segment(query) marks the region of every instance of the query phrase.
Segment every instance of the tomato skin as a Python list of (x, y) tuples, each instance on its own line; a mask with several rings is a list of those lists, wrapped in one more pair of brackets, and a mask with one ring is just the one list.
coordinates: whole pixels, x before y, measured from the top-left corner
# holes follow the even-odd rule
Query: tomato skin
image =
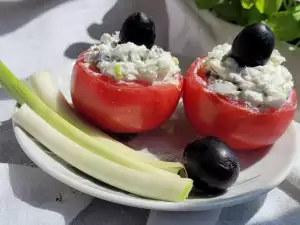
[(123, 133), (137, 133), (151, 130), (160, 126), (172, 115), (176, 107), (182, 92), (183, 79), (180, 73), (175, 75), (178, 80), (178, 85), (171, 84), (167, 83), (155, 85), (147, 84), (139, 82), (118, 82), (104, 75), (100, 76), (98, 68), (88, 67), (84, 66), (83, 53), (77, 59), (73, 69), (71, 84), (71, 94), (74, 107), (83, 117), (87, 119), (100, 128), (114, 132)]
[(256, 109), (251, 108), (240, 102), (231, 100), (224, 96), (210, 92), (207, 88), (206, 77), (206, 71), (201, 64), (202, 59), (198, 57), (188, 70), (184, 79), (183, 92), (183, 101), (185, 113), (188, 120), (199, 134), (205, 136), (213, 136), (217, 137), (229, 145), (232, 149), (239, 150), (252, 150), (257, 149), (271, 145), (285, 132), (293, 119), (297, 105), (296, 91), (293, 89), (288, 102), (278, 109), (269, 109), (264, 112), (260, 112)]

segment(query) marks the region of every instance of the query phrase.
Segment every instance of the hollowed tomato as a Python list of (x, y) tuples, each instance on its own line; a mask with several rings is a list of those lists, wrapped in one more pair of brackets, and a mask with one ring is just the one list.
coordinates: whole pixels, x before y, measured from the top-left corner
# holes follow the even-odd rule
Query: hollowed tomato
[(174, 75), (174, 79), (178, 81), (176, 85), (172, 83), (152, 84), (148, 83), (136, 82), (117, 81), (102, 73), (94, 66), (85, 64), (83, 58), (83, 52), (76, 61), (73, 70), (71, 84), (71, 94), (74, 108), (84, 117), (100, 128), (114, 132), (125, 133), (134, 133), (146, 131), (159, 127), (171, 116), (175, 109), (181, 95), (183, 79), (180, 73)]
[(185, 112), (188, 120), (199, 134), (205, 136), (213, 136), (217, 137), (234, 149), (239, 150), (248, 150), (257, 149), (271, 145), (285, 132), (292, 120), (296, 110), (297, 104), (296, 91), (293, 89), (286, 103), (280, 109), (268, 109), (265, 111), (260, 111), (247, 105), (243, 102), (232, 100), (225, 96), (210, 92), (207, 86), (206, 70), (202, 64), (202, 59), (198, 58), (190, 67), (184, 79), (183, 92), (183, 100)]

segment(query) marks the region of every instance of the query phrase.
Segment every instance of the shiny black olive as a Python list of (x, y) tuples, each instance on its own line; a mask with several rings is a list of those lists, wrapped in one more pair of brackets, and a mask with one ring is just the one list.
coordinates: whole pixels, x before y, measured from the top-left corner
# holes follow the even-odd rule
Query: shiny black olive
[(225, 191), (229, 187), (234, 184), (238, 177), (240, 169), (240, 167), (238, 159), (228, 146), (224, 143), (218, 139), (214, 137), (204, 137), (206, 138), (196, 140), (188, 144), (185, 149), (183, 157), (183, 163), (187, 171), (189, 178), (193, 179), (195, 188), (208, 193), (216, 193)]
[(137, 45), (144, 45), (149, 49), (154, 45), (155, 37), (156, 39), (155, 25), (151, 18), (147, 17), (148, 16), (141, 12), (138, 12), (131, 15), (127, 18), (123, 24), (119, 35), (121, 45), (123, 43), (132, 42)]
[(257, 23), (248, 26), (243, 29), (236, 37), (233, 42), (231, 52), (231, 56), (238, 62), (240, 66), (247, 66), (252, 67), (261, 65), (265, 65), (269, 59), (274, 49), (275, 42), (273, 33), (270, 28), (266, 25), (261, 23)]

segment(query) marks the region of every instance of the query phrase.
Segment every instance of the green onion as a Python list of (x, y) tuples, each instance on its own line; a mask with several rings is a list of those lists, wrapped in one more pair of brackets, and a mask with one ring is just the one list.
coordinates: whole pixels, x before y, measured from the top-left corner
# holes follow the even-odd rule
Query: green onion
[(118, 80), (123, 78), (124, 77), (122, 73), (121, 72), (121, 66), (122, 65), (118, 64), (114, 66), (114, 70), (116, 74), (116, 77)]
[(17, 112), (13, 115), (13, 119), (30, 134), (51, 151), (71, 165), (87, 174), (108, 184), (121, 189), (125, 191), (145, 197), (174, 202), (183, 201), (188, 195), (192, 187), (192, 180), (173, 176), (158, 176), (154, 174), (139, 171), (120, 165), (98, 155), (86, 150), (56, 130), (52, 127), (25, 104), (23, 104)]
[[(26, 85), (16, 78), (6, 66), (0, 60), (0, 85), (20, 104), (25, 106), (20, 108), (20, 114), (16, 113), (13, 118), (25, 129), (47, 147), (58, 155), (60, 154), (67, 162), (76, 167), (100, 180), (123, 190), (146, 197), (170, 201), (181, 201), (185, 199), (192, 188), (192, 180), (185, 178), (180, 178), (179, 176), (136, 160), (118, 153), (118, 148), (114, 152), (110, 146), (101, 143), (83, 132), (62, 118), (35, 95)], [(124, 184), (124, 179), (120, 179), (125, 175), (129, 182)], [(78, 146), (76, 153), (72, 155), (72, 149)], [(67, 148), (61, 149), (65, 143)], [(105, 167), (106, 171), (99, 171)], [(86, 162), (85, 156), (89, 158)], [(124, 173), (120, 172), (124, 169)]]
[(43, 72), (32, 74), (27, 80), (27, 81), (31, 88), (35, 93), (45, 104), (51, 108), (56, 112), (63, 118), (88, 135), (95, 139), (101, 144), (109, 146), (111, 151), (118, 151), (118, 154), (122, 154), (133, 159), (168, 171), (176, 174), (180, 171), (185, 172), (184, 168), (182, 164), (178, 162), (168, 162), (160, 161), (156, 159), (152, 156), (137, 152), (125, 145), (115, 140), (104, 133), (100, 130), (92, 126), (85, 122), (74, 112), (72, 107), (68, 104), (58, 88), (49, 72), (43, 71)]
[(0, 60), (0, 83), (9, 94), (14, 97), (16, 101), (20, 104), (26, 104), (36, 113), (57, 130), (73, 141), (80, 145), (84, 148), (110, 160), (133, 169), (139, 170), (147, 172), (161, 174), (177, 176), (166, 171), (161, 170), (146, 164), (142, 163), (124, 155), (118, 153), (117, 149), (115, 151), (109, 146), (101, 144), (93, 138), (83, 132), (62, 118), (54, 111), (50, 108), (43, 102), (23, 83), (15, 77)]

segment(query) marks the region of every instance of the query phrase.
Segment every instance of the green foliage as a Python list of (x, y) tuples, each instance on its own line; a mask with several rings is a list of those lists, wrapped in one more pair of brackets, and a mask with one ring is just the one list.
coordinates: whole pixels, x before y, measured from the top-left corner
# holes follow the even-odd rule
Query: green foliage
[(283, 0), (256, 0), (255, 5), (258, 10), (260, 13), (269, 15), (278, 11), (283, 3)]
[(300, 1), (296, 0), (195, 0), (198, 8), (203, 9), (208, 9), (214, 13), (218, 17), (228, 22), (244, 26), (255, 23), (260, 22), (266, 23), (273, 31), (276, 38), (283, 41), (292, 41), (300, 38)]
[(241, 0), (241, 4), (244, 9), (251, 9), (254, 4), (255, 4), (255, 0)]

